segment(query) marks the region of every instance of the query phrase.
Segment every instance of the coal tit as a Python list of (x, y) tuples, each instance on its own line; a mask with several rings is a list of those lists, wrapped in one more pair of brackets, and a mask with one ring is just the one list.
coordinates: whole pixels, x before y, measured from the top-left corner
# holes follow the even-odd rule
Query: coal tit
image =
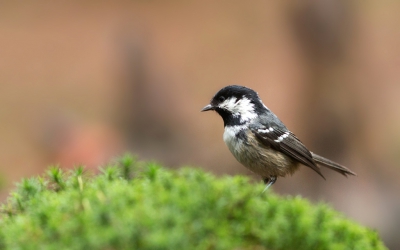
[(356, 174), (347, 168), (341, 165), (309, 151), (297, 137), (291, 132), (286, 127), (276, 115), (264, 105), (256, 92), (249, 88), (235, 85), (231, 85), (223, 88), (215, 94), (209, 105), (205, 106), (201, 111), (205, 111), (214, 110), (223, 118), (225, 130), (224, 129), (223, 139), (231, 152), (238, 161), (253, 172), (261, 176), (267, 188), (276, 182), (277, 178), (292, 174), (298, 169), (300, 164), (309, 167), (325, 179), (320, 170), (319, 165), (323, 166), (338, 172), (344, 176)]

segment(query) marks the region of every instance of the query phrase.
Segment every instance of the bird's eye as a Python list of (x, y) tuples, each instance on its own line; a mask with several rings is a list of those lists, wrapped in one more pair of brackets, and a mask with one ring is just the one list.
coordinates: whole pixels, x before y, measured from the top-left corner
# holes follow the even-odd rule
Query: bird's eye
[(224, 96), (220, 96), (218, 99), (220, 103), (221, 102), (225, 101), (225, 97)]

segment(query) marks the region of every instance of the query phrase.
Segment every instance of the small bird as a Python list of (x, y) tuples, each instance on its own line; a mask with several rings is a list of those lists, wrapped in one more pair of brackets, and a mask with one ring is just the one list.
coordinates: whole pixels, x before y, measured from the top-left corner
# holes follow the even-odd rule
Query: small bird
[(302, 164), (312, 169), (325, 179), (320, 170), (319, 165), (329, 168), (345, 176), (356, 174), (347, 168), (341, 165), (314, 153), (308, 150), (300, 140), (290, 131), (286, 127), (278, 117), (268, 108), (263, 103), (256, 92), (249, 88), (235, 85), (231, 85), (223, 88), (215, 94), (210, 103), (200, 111), (215, 110), (223, 119), (225, 128), (223, 136), (224, 141), (235, 158), (243, 165), (253, 172), (261, 176), (266, 186), (264, 191), (276, 182), (277, 178), (292, 174), (298, 169), (300, 164)]

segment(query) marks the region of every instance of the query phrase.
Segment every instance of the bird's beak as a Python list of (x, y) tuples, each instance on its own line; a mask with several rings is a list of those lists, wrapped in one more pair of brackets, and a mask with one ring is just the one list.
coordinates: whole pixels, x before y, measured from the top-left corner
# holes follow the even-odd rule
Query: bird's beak
[(216, 108), (210, 104), (206, 106), (200, 111), (202, 112), (206, 111), (213, 110)]

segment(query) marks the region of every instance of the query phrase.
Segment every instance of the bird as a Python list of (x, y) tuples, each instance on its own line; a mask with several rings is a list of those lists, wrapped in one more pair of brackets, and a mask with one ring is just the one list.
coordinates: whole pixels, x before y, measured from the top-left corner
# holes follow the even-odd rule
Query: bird
[(312, 152), (306, 147), (262, 101), (257, 92), (247, 87), (236, 85), (229, 85), (219, 90), (212, 98), (209, 104), (204, 107), (201, 111), (215, 111), (222, 117), (224, 124), (223, 140), (237, 161), (253, 172), (260, 176), (266, 185), (264, 191), (276, 182), (278, 177), (284, 177), (292, 174), (299, 169), (300, 164), (306, 166), (312, 169), (324, 179), (325, 178), (320, 169), (320, 165), (346, 176), (357, 174), (344, 166)]

